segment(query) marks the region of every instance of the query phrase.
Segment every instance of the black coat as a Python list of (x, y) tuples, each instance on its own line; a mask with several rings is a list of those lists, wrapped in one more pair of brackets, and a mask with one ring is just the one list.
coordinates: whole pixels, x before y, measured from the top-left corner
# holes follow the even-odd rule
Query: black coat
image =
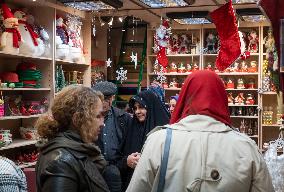
[(44, 146), (42, 147), (40, 156), (36, 166), (36, 170), (37, 192), (56, 192), (60, 191), (77, 192), (109, 192), (108, 187), (102, 176), (107, 163), (103, 158), (97, 146), (83, 143), (80, 138), (80, 136), (68, 130), (67, 132), (61, 133), (55, 138), (50, 141)]

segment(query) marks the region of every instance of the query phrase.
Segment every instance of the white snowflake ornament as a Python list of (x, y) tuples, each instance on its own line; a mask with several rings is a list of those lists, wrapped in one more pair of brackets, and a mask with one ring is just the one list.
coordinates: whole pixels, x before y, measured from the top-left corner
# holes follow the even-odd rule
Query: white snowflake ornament
[(127, 70), (124, 70), (123, 67), (119, 67), (121, 68), (118, 70), (116, 70), (117, 77), (116, 78), (117, 81), (121, 81), (119, 82), (121, 83), (126, 80), (127, 80), (127, 75), (126, 77), (127, 73)]
[(167, 79), (167, 78), (164, 74), (164, 70), (162, 66), (161, 65), (160, 71), (157, 73), (158, 77), (157, 75), (157, 79), (160, 83), (164, 83)]
[(111, 62), (110, 58), (108, 58), (106, 62), (106, 66), (109, 67), (111, 67), (112, 60)]
[(137, 66), (137, 53), (134, 54), (132, 51), (130, 58), (131, 58), (131, 62), (134, 62), (135, 68), (136, 70)]

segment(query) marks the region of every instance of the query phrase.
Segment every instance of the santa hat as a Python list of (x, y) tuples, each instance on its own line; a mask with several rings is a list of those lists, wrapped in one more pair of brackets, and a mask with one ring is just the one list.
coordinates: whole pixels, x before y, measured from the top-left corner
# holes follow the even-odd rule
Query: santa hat
[(4, 3), (2, 5), (2, 14), (5, 22), (17, 22), (18, 20), (19, 19), (15, 18), (9, 7)]

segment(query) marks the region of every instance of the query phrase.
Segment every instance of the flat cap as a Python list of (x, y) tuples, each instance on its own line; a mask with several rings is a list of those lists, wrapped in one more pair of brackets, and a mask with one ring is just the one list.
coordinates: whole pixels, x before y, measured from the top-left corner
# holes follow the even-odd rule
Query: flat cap
[(99, 91), (105, 96), (108, 96), (115, 95), (117, 91), (117, 87), (114, 83), (106, 81), (102, 81), (104, 82), (99, 82), (94, 85), (96, 86), (91, 87), (94, 89), (92, 90)]

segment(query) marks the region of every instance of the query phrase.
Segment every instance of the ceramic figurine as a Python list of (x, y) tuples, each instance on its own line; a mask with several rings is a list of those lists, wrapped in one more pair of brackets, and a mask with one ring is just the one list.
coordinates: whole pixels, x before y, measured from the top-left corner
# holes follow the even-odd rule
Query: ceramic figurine
[(239, 78), (238, 80), (237, 89), (245, 89), (245, 87), (244, 82), (242, 78)]
[(188, 63), (187, 66), (187, 72), (192, 72), (192, 67), (190, 63)]
[(248, 105), (254, 105), (255, 101), (252, 96), (252, 94), (248, 94), (248, 98), (247, 96), (246, 101), (245, 103)]
[(247, 89), (255, 89), (256, 88), (255, 81), (255, 80), (251, 78), (250, 80), (249, 78), (249, 83), (247, 85)]
[(248, 37), (249, 41), (249, 43), (248, 50), (252, 53), (257, 53), (258, 51), (259, 41), (258, 36), (256, 32), (257, 31), (252, 30), (249, 35)]
[(258, 72), (257, 63), (256, 61), (251, 61), (250, 63), (250, 67), (248, 68), (248, 72), (253, 73), (257, 73)]
[[(269, 53), (274, 51), (275, 47), (275, 39), (274, 39), (272, 30), (271, 27), (268, 31), (268, 35), (264, 38), (264, 43), (266, 50), (266, 54), (268, 55)], [(267, 58), (268, 60), (268, 57)]]
[(172, 73), (176, 73), (177, 71), (177, 66), (175, 62), (172, 62), (171, 64), (170, 71), (168, 72)]
[(163, 88), (169, 88), (169, 86), (167, 82), (163, 82), (162, 85)]
[(241, 133), (246, 133), (246, 129), (245, 122), (243, 119), (241, 122), (240, 128), (239, 128)]
[(226, 85), (227, 89), (234, 89), (235, 88), (234, 83), (230, 78), (227, 83), (227, 87)]
[(170, 83), (169, 88), (178, 88), (178, 84), (176, 80), (176, 78), (173, 78), (171, 82)]
[(234, 100), (232, 92), (229, 92), (228, 95), (228, 105), (233, 105), (234, 104)]
[(181, 62), (178, 68), (178, 73), (186, 73), (187, 71), (183, 63)]
[(213, 69), (211, 63), (208, 63), (206, 69), (206, 70), (213, 71)]
[(231, 72), (240, 72), (240, 66), (238, 62), (235, 62), (231, 70)]
[(248, 67), (245, 61), (242, 61), (241, 64), (241, 70), (239, 71), (244, 72), (248, 72)]
[(199, 67), (197, 63), (194, 63), (193, 68), (192, 72), (193, 71), (195, 71), (199, 70)]
[(243, 94), (244, 95), (243, 93), (239, 93), (237, 97), (236, 96), (234, 100), (236, 105), (243, 105), (244, 103), (245, 98), (244, 98)]

